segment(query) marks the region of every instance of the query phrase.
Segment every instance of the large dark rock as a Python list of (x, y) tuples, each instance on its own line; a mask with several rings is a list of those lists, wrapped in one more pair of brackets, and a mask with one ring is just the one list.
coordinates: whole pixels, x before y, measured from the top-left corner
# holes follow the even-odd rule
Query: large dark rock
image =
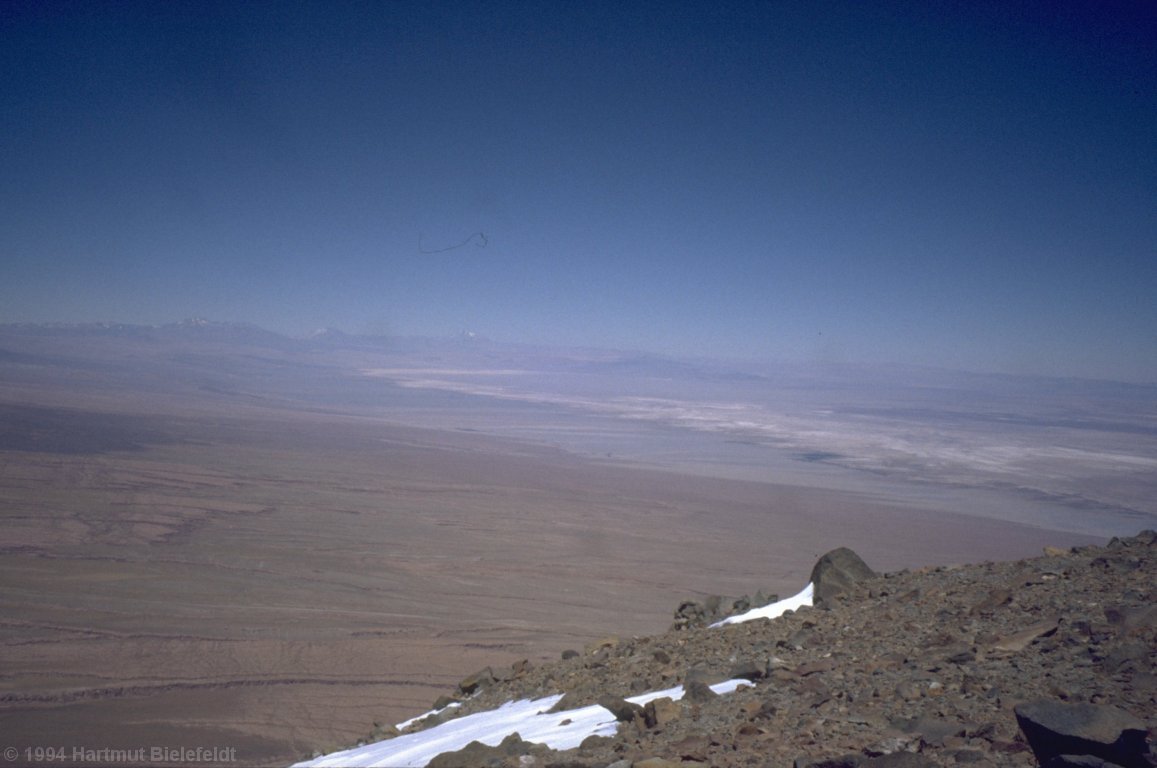
[(813, 602), (818, 605), (828, 602), (837, 595), (846, 592), (864, 582), (876, 578), (877, 574), (853, 551), (845, 547), (840, 547), (822, 556), (813, 568), (810, 579), (814, 587)]
[(1146, 724), (1128, 712), (1112, 705), (1070, 704), (1049, 700), (1040, 700), (1017, 705), (1014, 709), (1018, 723), (1038, 761), (1043, 766), (1062, 756), (1092, 756), (1128, 768), (1152, 768), (1145, 756), (1148, 752)]

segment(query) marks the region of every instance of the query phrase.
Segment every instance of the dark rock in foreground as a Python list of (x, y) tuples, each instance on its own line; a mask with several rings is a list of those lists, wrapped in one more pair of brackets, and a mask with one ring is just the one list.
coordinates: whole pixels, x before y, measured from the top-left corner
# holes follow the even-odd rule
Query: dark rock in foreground
[(1019, 724), (1039, 762), (1043, 766), (1062, 756), (1091, 756), (1125, 768), (1153, 768), (1148, 760), (1147, 727), (1143, 721), (1118, 707), (1110, 705), (1072, 704), (1050, 700), (1040, 700), (1015, 706), (1015, 713)]
[(813, 602), (817, 605), (826, 605), (837, 595), (847, 592), (867, 581), (877, 578), (877, 574), (852, 550), (847, 548), (839, 548), (822, 556), (813, 568), (809, 581), (814, 585)]

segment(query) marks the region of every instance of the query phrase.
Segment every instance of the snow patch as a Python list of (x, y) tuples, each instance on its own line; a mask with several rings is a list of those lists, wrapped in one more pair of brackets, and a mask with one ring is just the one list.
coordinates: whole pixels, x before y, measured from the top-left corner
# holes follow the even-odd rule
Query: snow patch
[[(496, 709), (460, 717), (416, 733), (406, 734), (380, 742), (326, 755), (296, 764), (290, 768), (424, 768), (436, 755), (461, 749), (474, 740), (493, 747), (514, 732), (525, 741), (542, 744), (557, 750), (576, 749), (589, 735), (613, 736), (619, 724), (607, 709), (597, 704), (555, 713), (548, 712), (564, 695), (557, 694), (548, 697), (507, 702)], [(789, 611), (812, 605), (814, 586), (810, 582), (802, 591), (791, 597), (723, 620), (710, 626), (717, 627), (763, 618), (773, 619)], [(640, 705), (659, 698), (681, 699), (685, 690), (681, 686), (629, 697), (627, 701)], [(732, 679), (709, 687), (718, 694), (730, 693), (743, 686), (753, 686), (748, 680)], [(457, 705), (452, 704), (446, 708), (429, 712), (398, 724), (401, 730), (429, 715), (443, 712)]]
[[(417, 733), (403, 735), (381, 742), (327, 755), (297, 764), (291, 768), (422, 768), (438, 754), (461, 749), (474, 740), (493, 747), (516, 731), (523, 740), (562, 750), (576, 748), (590, 735), (613, 736), (619, 725), (613, 715), (603, 706), (595, 705), (553, 713), (547, 713), (563, 696), (558, 694), (538, 699), (508, 702), (496, 709), (464, 716)], [(681, 699), (684, 691), (682, 685), (629, 698), (629, 702), (641, 705), (658, 698)], [(746, 680), (733, 679), (710, 686), (715, 693), (725, 694), (753, 684)]]
[(797, 610), (801, 607), (813, 605), (814, 585), (809, 583), (802, 591), (793, 596), (762, 607), (756, 608), (744, 613), (728, 617), (709, 626), (712, 628), (741, 623), (757, 619), (771, 619), (779, 617), (789, 610)]

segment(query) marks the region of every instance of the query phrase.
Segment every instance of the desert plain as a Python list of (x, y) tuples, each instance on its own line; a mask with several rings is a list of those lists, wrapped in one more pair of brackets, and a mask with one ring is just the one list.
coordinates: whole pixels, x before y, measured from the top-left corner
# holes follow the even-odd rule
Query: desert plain
[(2, 337), (0, 404), (0, 747), (18, 749), (19, 765), (34, 748), (131, 750), (150, 747), (230, 749), (230, 765), (282, 765), (350, 745), (376, 728), (421, 713), (471, 671), (527, 659), (536, 664), (606, 635), (651, 634), (665, 630), (680, 599), (710, 594), (795, 593), (822, 552), (847, 544), (878, 570), (1034, 556), (1044, 546), (1104, 542), (1096, 533), (964, 514), (853, 489), (718, 476), (627, 462), (459, 425), (453, 416), (495, 401), (456, 392), (413, 409), (413, 390), (347, 374), (364, 366), (344, 363), (361, 352), (291, 349), (280, 342), (205, 338), (186, 328), (176, 340), (112, 332), (16, 329)]

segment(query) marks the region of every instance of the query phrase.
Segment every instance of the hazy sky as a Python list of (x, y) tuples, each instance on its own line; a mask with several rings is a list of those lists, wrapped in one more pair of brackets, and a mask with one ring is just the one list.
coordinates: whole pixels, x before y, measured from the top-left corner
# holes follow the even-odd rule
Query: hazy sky
[(83, 3), (4, 1), (0, 10), (0, 321), (169, 322), (193, 315), (248, 322), (295, 335), (326, 325), (353, 332), (445, 335), (468, 329), (496, 339), (622, 347), (692, 355), (913, 362), (975, 369), (1157, 380), (1157, 3), (1072, 2), (661, 2)]

